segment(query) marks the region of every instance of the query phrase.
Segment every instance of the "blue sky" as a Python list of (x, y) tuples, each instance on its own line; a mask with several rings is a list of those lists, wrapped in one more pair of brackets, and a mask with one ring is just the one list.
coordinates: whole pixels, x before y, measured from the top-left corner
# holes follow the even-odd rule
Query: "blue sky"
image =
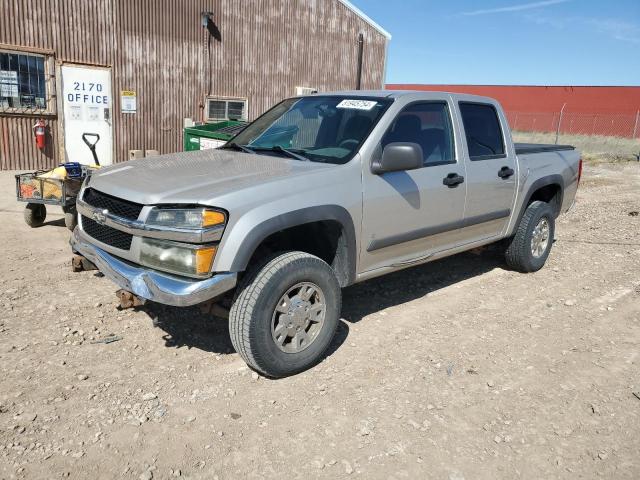
[(351, 0), (355, 5), (392, 34), (387, 71), (387, 83), (589, 85), (640, 85), (640, 0), (487, 0), (482, 2), (465, 0), (450, 1), (420, 0)]

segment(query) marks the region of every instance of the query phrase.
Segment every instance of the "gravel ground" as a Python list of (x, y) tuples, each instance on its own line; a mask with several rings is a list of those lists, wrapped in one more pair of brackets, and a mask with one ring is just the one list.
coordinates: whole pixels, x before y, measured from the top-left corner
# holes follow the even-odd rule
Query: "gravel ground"
[[(248, 370), (232, 348), (225, 321), (206, 317), (193, 309), (183, 310), (150, 306), (137, 311), (116, 309), (115, 286), (94, 272), (71, 273), (68, 237), (60, 212), (53, 212), (47, 225), (33, 231), (24, 224), (9, 172), (0, 173), (1, 264), (0, 268), (0, 478), (105, 478), (160, 479), (176, 477), (216, 479), (260, 478), (469, 479), (640, 478), (640, 166), (633, 164), (587, 166), (575, 208), (558, 220), (556, 243), (545, 269), (529, 276), (508, 271), (496, 251), (463, 254), (351, 287), (344, 291), (343, 321), (327, 358), (311, 371), (283, 380), (267, 380)], [(112, 343), (94, 343), (112, 333), (122, 338)]]

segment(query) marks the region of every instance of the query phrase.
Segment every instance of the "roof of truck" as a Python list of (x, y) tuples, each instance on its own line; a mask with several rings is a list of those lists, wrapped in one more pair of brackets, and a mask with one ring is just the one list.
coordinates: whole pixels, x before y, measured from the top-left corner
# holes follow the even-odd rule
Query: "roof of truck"
[(449, 95), (455, 98), (467, 100), (489, 101), (496, 101), (489, 97), (451, 92), (435, 91), (413, 90), (346, 90), (342, 91), (322, 92), (313, 95), (343, 96), (362, 97), (385, 98), (399, 98), (411, 95), (419, 97), (422, 96), (428, 96), (432, 94), (436, 96)]

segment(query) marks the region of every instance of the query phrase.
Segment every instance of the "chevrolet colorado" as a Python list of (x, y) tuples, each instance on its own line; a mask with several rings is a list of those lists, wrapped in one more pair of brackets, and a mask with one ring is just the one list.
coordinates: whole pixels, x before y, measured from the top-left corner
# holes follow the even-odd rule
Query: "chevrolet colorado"
[(476, 96), (434, 92), (353, 91), (321, 94), (286, 99), (262, 115), (221, 149), (172, 154), (118, 164), (98, 171), (87, 178), (77, 199), (79, 222), (71, 237), (72, 249), (94, 263), (105, 276), (136, 298), (180, 307), (230, 299), (229, 326), (232, 344), (249, 366), (267, 376), (280, 377), (300, 372), (318, 362), (330, 343), (340, 318), (341, 287), (501, 240), (509, 267), (525, 273), (542, 268), (552, 247), (557, 216), (571, 208), (580, 178), (582, 165), (579, 153), (571, 146), (514, 144), (504, 113), (496, 100)]

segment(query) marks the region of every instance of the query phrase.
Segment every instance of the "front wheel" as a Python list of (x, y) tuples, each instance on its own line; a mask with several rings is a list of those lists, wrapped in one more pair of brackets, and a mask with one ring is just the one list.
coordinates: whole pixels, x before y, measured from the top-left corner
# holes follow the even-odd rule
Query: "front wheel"
[(341, 290), (333, 269), (325, 262), (319, 258), (303, 252), (287, 252), (272, 259), (264, 267), (247, 275), (239, 287), (229, 314), (229, 325), (231, 340), (236, 350), (250, 367), (266, 376), (277, 378), (296, 374), (311, 367), (319, 361), (331, 342), (338, 324), (341, 306)]
[(549, 255), (553, 242), (555, 231), (555, 216), (552, 208), (548, 203), (540, 201), (534, 201), (526, 209), (521, 219), (515, 234), (510, 240), (505, 253), (506, 263), (513, 269), (525, 273), (537, 271), (543, 267)]
[(65, 226), (71, 231), (73, 231), (77, 225), (77, 212), (75, 207), (67, 207), (63, 209), (64, 211), (64, 218)]

